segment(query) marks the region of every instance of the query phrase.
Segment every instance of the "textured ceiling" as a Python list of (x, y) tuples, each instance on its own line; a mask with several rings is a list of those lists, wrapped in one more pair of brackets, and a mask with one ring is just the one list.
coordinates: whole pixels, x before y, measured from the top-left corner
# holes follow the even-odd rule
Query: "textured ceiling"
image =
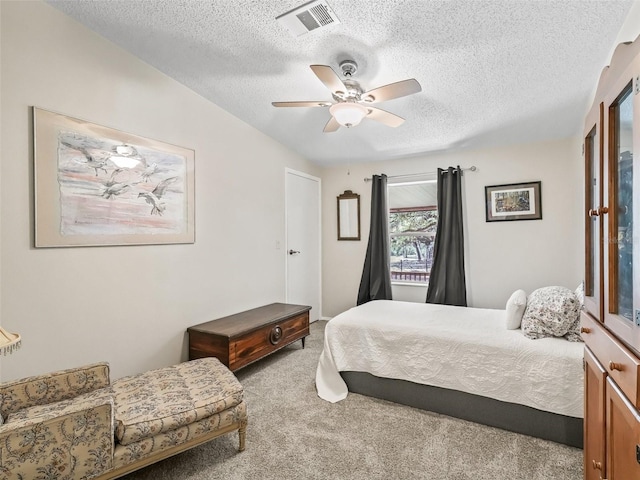
[[(50, 4), (261, 131), (313, 161), (325, 164), (391, 159), (456, 148), (471, 148), (560, 138), (579, 133), (590, 97), (633, 0), (452, 0), (448, 1), (392, 0), (328, 0), (340, 22), (295, 38), (275, 17), (300, 5), (305, 0), (99, 0), (81, 1), (49, 0)], [(274, 108), (271, 101), (332, 100), (330, 93), (309, 68), (311, 64), (329, 65), (337, 71), (340, 60), (354, 59), (360, 68), (355, 76), (365, 90), (413, 77), (419, 81), (423, 92), (375, 105), (407, 119), (399, 128), (391, 128), (366, 118), (359, 126), (327, 134), (322, 131), (330, 116), (327, 108)]]

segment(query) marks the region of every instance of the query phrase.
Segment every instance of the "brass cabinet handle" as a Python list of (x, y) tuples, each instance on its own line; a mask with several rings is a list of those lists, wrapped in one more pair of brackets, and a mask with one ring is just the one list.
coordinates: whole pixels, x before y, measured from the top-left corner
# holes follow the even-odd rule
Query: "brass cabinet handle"
[(591, 333), (591, 328), (587, 327), (581, 327), (580, 332), (583, 333), (587, 333), (585, 334)]
[(593, 469), (602, 470), (602, 466), (601, 462), (597, 462), (594, 460), (592, 460), (592, 463)]
[(608, 207), (597, 207), (599, 208), (589, 209), (587, 214), (591, 217), (595, 217), (609, 213), (608, 212)]
[(610, 361), (609, 364), (609, 369), (612, 370), (623, 371), (623, 364), (618, 363), (616, 362)]

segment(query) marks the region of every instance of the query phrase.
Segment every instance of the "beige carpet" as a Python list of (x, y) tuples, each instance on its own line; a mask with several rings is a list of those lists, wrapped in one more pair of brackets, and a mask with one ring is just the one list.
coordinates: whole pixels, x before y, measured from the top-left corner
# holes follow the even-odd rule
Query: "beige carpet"
[(313, 323), (304, 351), (298, 342), (238, 372), (237, 376), (244, 386), (249, 412), (246, 451), (237, 454), (237, 434), (231, 434), (124, 477), (129, 480), (292, 479), (331, 479), (368, 480), (372, 479), (505, 480), (582, 480), (582, 450), (351, 393), (342, 403), (330, 404), (317, 397), (314, 382), (315, 369), (322, 347), (325, 322)]

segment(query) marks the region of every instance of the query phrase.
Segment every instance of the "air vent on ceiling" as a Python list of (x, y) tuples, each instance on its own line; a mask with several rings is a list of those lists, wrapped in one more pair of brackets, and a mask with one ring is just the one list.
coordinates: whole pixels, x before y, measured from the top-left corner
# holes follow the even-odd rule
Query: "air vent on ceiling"
[(296, 37), (321, 27), (341, 23), (336, 16), (329, 5), (324, 1), (318, 0), (314, 0), (276, 17), (276, 20), (288, 28)]

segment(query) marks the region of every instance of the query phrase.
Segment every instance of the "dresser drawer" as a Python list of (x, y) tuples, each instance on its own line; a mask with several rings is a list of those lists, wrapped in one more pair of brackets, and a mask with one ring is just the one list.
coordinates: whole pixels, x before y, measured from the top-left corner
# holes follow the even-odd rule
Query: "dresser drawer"
[(581, 335), (585, 343), (601, 363), (609, 375), (630, 401), (636, 408), (640, 407), (640, 396), (638, 391), (640, 371), (640, 360), (608, 332), (602, 325), (582, 311), (581, 316)]

